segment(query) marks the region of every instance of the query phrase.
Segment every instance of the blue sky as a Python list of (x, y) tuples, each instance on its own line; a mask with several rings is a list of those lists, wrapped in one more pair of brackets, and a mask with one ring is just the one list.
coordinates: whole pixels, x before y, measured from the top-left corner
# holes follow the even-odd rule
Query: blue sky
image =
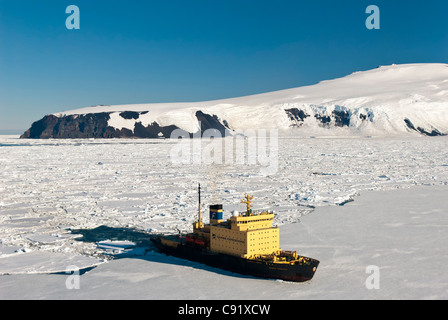
[[(448, 62), (448, 2), (435, 0), (418, 1), (354, 0), (275, 1), (255, 0), (112, 1), (94, 0), (0, 0), (0, 130), (16, 129), (25, 130), (35, 121), (50, 113), (98, 104), (121, 104), (161, 102), (196, 101), (235, 97), (313, 84), (320, 81), (344, 76), (356, 71), (372, 69), (380, 65), (407, 63)], [(368, 30), (365, 26), (367, 5), (375, 4), (381, 9), (381, 30)], [(69, 15), (64, 12), (68, 5), (77, 5), (80, 10), (80, 30), (68, 30), (64, 23)]]

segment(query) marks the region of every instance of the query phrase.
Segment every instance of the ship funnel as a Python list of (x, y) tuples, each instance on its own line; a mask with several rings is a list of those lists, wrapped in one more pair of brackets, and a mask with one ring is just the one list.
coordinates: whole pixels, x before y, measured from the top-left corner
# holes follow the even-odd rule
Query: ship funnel
[(210, 224), (217, 224), (223, 221), (223, 206), (222, 204), (218, 204), (216, 205), (210, 205)]

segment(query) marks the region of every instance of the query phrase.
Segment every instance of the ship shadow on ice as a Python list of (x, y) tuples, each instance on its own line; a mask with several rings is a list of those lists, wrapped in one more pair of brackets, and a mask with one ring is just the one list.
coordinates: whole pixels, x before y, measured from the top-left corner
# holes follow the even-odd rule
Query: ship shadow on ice
[(134, 228), (129, 228), (119, 227), (100, 226), (93, 229), (70, 229), (69, 231), (73, 234), (83, 235), (75, 240), (82, 242), (95, 243), (99, 243), (103, 241), (126, 241), (133, 242), (137, 246), (149, 246), (153, 247), (150, 239), (156, 235), (148, 233)]
[[(101, 251), (101, 244), (106, 241), (111, 243), (107, 244), (108, 250), (104, 250), (104, 255), (111, 257), (113, 259), (119, 259), (128, 258), (145, 260), (151, 262), (168, 264), (193, 268), (232, 277), (252, 279), (257, 279), (256, 277), (235, 273), (206, 265), (200, 263), (166, 255), (158, 251), (151, 241), (152, 237), (160, 236), (160, 234), (151, 234), (135, 228), (100, 226), (93, 229), (74, 229), (68, 230), (73, 234), (83, 235), (75, 240), (77, 241), (91, 243), (95, 243)], [(124, 247), (118, 244), (120, 242), (133, 243), (133, 245), (128, 245)]]

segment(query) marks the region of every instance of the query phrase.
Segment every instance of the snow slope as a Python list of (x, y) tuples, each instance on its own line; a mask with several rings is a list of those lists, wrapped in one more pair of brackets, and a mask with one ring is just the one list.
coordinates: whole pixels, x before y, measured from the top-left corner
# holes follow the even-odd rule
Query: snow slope
[[(133, 130), (135, 122), (141, 122), (144, 126), (155, 122), (162, 126), (174, 125), (191, 133), (198, 131), (199, 125), (195, 113), (199, 110), (207, 114), (216, 115), (222, 122), (226, 122), (231, 129), (250, 129), (267, 128), (288, 129), (292, 127), (308, 128), (305, 130), (295, 130), (295, 132), (318, 133), (330, 134), (328, 128), (339, 127), (348, 127), (341, 130), (332, 130), (344, 133), (358, 133), (372, 135), (383, 135), (413, 133), (421, 133), (438, 135), (448, 133), (448, 64), (405, 64), (399, 65), (383, 66), (369, 71), (357, 72), (342, 78), (320, 82), (314, 85), (237, 98), (200, 102), (143, 104), (88, 107), (54, 114), (59, 117), (103, 112), (112, 113), (108, 125), (118, 129), (125, 128)], [(147, 112), (138, 119), (123, 119), (118, 114), (124, 111)], [(292, 110), (300, 111), (305, 117), (294, 116)], [(338, 124), (338, 115), (343, 117)]]

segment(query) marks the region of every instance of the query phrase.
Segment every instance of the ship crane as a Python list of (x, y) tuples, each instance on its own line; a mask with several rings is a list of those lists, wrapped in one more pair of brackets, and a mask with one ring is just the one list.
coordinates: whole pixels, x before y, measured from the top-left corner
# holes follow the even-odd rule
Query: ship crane
[(247, 194), (246, 193), (244, 199), (241, 200), (241, 203), (246, 204), (247, 209), (246, 211), (246, 215), (249, 216), (251, 215), (251, 211), (252, 201), (254, 198), (254, 197)]

